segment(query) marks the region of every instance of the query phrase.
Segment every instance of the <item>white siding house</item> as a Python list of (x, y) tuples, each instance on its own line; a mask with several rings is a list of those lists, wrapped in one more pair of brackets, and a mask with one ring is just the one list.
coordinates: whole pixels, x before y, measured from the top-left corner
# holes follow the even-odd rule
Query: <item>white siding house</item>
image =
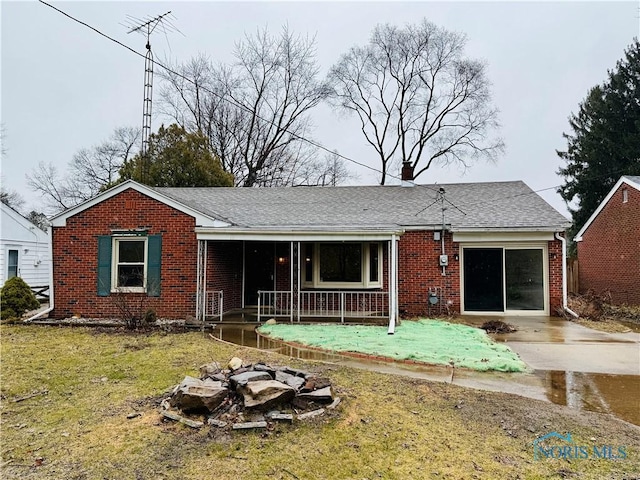
[(0, 227), (0, 285), (3, 285), (6, 280), (14, 276), (20, 276), (31, 288), (48, 286), (50, 281), (50, 260), (48, 235), (43, 231), (19, 213), (3, 203), (0, 203), (1, 208)]

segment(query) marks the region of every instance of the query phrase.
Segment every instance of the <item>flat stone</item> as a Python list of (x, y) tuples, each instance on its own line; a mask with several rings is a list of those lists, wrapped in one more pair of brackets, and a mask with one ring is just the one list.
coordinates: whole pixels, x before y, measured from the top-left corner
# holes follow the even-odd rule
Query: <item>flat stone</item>
[(341, 402), (341, 398), (340, 397), (336, 397), (332, 403), (325, 408), (330, 409), (332, 409), (330, 410), (337, 408)]
[(260, 421), (258, 422), (253, 422), (237, 423), (232, 426), (233, 430), (254, 429), (267, 428), (267, 422), (265, 421)]
[(211, 374), (206, 377), (205, 380), (208, 378), (209, 379), (211, 379), (215, 381), (226, 382), (227, 380), (227, 378), (224, 373), (220, 372), (219, 373)]
[(194, 377), (189, 376), (185, 376), (183, 380), (174, 388), (172, 393), (174, 394), (180, 389), (187, 386), (192, 385), (201, 385), (203, 384), (202, 380), (199, 379)]
[(207, 424), (218, 428), (225, 428), (228, 424), (227, 422), (215, 419), (210, 418), (207, 420)]
[(269, 318), (265, 323), (265, 325), (275, 325), (277, 322), (275, 318)]
[(253, 366), (253, 370), (258, 371), (265, 372), (269, 373), (272, 379), (275, 379), (276, 370), (273, 366), (267, 365), (263, 363), (258, 363)]
[(328, 378), (322, 377), (311, 376), (306, 378), (305, 386), (300, 390), (303, 392), (308, 392), (317, 390), (322, 389), (326, 387), (331, 386), (331, 382)]
[(229, 360), (227, 367), (228, 369), (233, 371), (238, 369), (241, 368), (243, 363), (241, 358), (235, 357), (234, 357)]
[(231, 376), (229, 379), (232, 388), (237, 389), (238, 386), (243, 386), (250, 382), (253, 382), (263, 380), (273, 380), (271, 376), (268, 372), (258, 371), (248, 371), (243, 373)]
[(329, 386), (324, 388), (308, 392), (300, 393), (295, 398), (303, 400), (316, 402), (321, 403), (331, 403), (334, 399), (331, 387)]
[(319, 409), (315, 410), (301, 414), (297, 416), (297, 419), (302, 421), (306, 420), (323, 415), (325, 411), (324, 407)]
[(275, 380), (279, 381), (288, 385), (292, 387), (296, 390), (299, 390), (305, 383), (305, 379), (282, 371), (275, 371)]
[(296, 369), (286, 366), (281, 368), (278, 370), (295, 376), (306, 378), (312, 376), (310, 373), (305, 371)]
[(217, 374), (221, 372), (221, 367), (219, 363), (215, 361), (201, 366), (200, 365), (199, 370), (201, 378), (208, 377)]
[(268, 410), (277, 405), (289, 402), (295, 397), (295, 390), (290, 386), (274, 380), (261, 380), (250, 382), (243, 386), (238, 388), (238, 392), (242, 394), (244, 398), (244, 406), (247, 408), (254, 408)]
[(206, 409), (213, 412), (227, 397), (229, 393), (229, 389), (219, 386), (206, 385), (203, 381), (200, 385), (190, 385), (181, 386), (173, 395), (169, 403), (173, 407), (179, 408), (184, 411), (190, 411)]
[(288, 422), (290, 423), (293, 422), (293, 414), (277, 413), (270, 415), (267, 417), (273, 421)]
[(200, 421), (195, 421), (184, 417), (173, 412), (167, 411), (162, 412), (163, 417), (182, 423), (190, 427), (195, 428), (200, 428), (204, 426), (204, 423)]

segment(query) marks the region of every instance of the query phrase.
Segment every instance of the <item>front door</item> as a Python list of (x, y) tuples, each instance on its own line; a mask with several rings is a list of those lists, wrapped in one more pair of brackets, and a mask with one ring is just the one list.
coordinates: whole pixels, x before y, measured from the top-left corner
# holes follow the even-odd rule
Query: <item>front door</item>
[(245, 271), (244, 300), (245, 306), (258, 305), (258, 290), (274, 290), (274, 272), (275, 268), (274, 257), (274, 244), (262, 242), (245, 242)]

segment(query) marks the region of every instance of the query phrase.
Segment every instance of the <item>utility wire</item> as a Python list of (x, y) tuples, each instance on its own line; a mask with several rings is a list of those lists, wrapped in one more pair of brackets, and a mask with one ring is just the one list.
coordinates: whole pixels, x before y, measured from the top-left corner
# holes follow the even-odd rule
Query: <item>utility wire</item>
[[(329, 153), (357, 165), (381, 174), (381, 170), (345, 156), (335, 151), (330, 149), (315, 141), (307, 138), (285, 129), (286, 132), (297, 140), (303, 141), (321, 150)], [(51, 8), (72, 20), (84, 26), (135, 54), (145, 59), (143, 54), (114, 38), (102, 32), (96, 28), (78, 19), (58, 8), (48, 3), (43, 0), (39, 0), (39, 2)], [(204, 86), (200, 85), (202, 89), (222, 100), (227, 102), (236, 107), (254, 114), (249, 108), (217, 93), (209, 89)], [(153, 63), (168, 72), (186, 81), (195, 85), (195, 81), (163, 64), (154, 59)], [(263, 118), (256, 114), (256, 118), (266, 123), (277, 126), (274, 122)], [(396, 174), (386, 173), (390, 178), (401, 179)]]
[[(137, 51), (131, 47), (112, 37), (83, 21), (76, 18), (62, 10), (50, 4), (43, 0), (39, 0), (39, 2), (63, 15), (73, 21), (89, 29), (140, 57), (145, 59), (145, 55)], [(292, 132), (284, 130), (298, 140), (303, 141), (319, 149), (359, 166), (381, 174), (382, 171), (346, 156), (328, 148), (315, 141)], [(492, 203), (496, 200), (504, 200), (534, 194), (553, 189), (557, 189), (563, 185), (557, 185), (549, 187), (499, 198), (491, 201), (485, 201), (467, 204), (469, 206), (475, 206)], [(253, 113), (249, 108), (217, 93), (203, 86), (199, 86), (204, 90), (220, 99), (246, 111)], [(174, 75), (190, 83), (195, 84), (196, 82), (190, 78), (153, 59), (153, 63)], [(438, 189), (428, 185), (419, 185), (436, 193), (440, 193)], [(265, 119), (258, 115), (255, 116), (263, 122), (275, 125), (272, 121)], [(610, 174), (589, 178), (592, 180), (609, 177)], [(400, 180), (400, 177), (391, 173), (386, 173), (389, 177)], [(466, 215), (462, 210), (445, 198), (445, 200), (462, 213)], [(416, 216), (432, 206), (435, 202), (419, 211)], [(622, 171), (612, 172), (613, 173), (622, 173)]]

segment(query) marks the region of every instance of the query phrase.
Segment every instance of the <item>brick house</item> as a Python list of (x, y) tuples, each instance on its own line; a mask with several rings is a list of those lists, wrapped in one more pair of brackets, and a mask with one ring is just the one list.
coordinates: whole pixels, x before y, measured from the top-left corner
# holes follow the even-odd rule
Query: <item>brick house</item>
[(117, 299), (138, 300), (164, 318), (222, 319), (223, 313), (251, 307), (261, 315), (280, 316), (292, 320), (315, 317), (344, 319), (380, 316), (389, 320), (391, 329), (396, 318), (449, 313), (478, 314), (554, 314), (567, 298), (563, 288), (564, 231), (569, 222), (522, 182), (508, 182), (432, 185), (326, 187), (242, 188), (152, 188), (128, 181), (52, 218), (51, 236), (54, 268), (54, 305), (50, 317), (63, 318), (76, 314), (88, 317), (109, 317), (118, 315)]
[(581, 294), (591, 290), (598, 294), (610, 292), (612, 304), (621, 304), (640, 305), (640, 176), (622, 176), (575, 237), (579, 264), (579, 285)]
[(47, 290), (50, 281), (49, 248), (49, 241), (46, 233), (18, 212), (4, 203), (0, 203), (0, 287), (9, 279), (16, 276), (20, 277), (31, 287), (39, 291)]

